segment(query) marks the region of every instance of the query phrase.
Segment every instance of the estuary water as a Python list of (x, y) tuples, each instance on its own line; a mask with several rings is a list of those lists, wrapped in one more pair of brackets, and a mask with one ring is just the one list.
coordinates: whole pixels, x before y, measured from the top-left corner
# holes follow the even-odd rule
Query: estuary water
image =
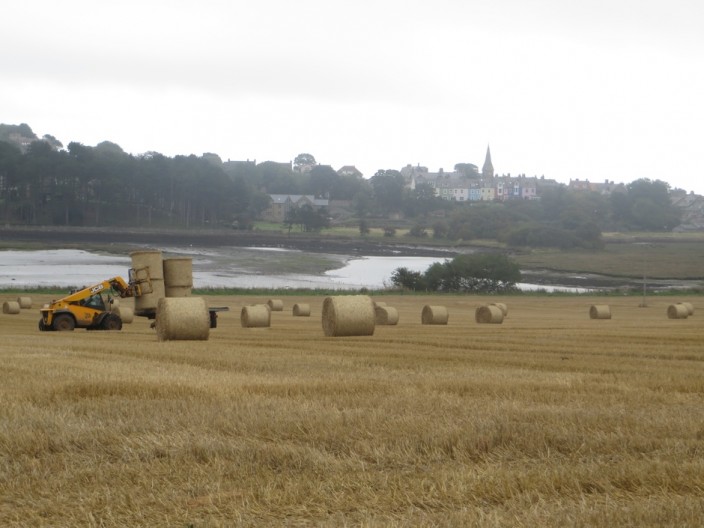
[[(312, 262), (310, 254), (301, 251), (269, 248), (210, 248), (206, 250), (194, 250), (190, 248), (169, 248), (164, 253), (165, 258), (172, 256), (192, 257), (194, 288), (316, 288), (354, 290), (362, 288), (379, 289), (389, 285), (392, 271), (401, 266), (422, 272), (434, 262), (442, 259), (427, 257), (371, 257), (352, 258), (342, 255), (316, 255)], [(114, 276), (127, 277), (131, 262), (130, 256), (71, 249), (53, 249), (29, 251), (9, 250), (0, 251), (0, 287), (75, 287), (95, 283)]]
[[(163, 248), (164, 257), (192, 257), (194, 288), (297, 288), (342, 290), (381, 289), (391, 286), (391, 275), (396, 268), (403, 267), (423, 273), (432, 263), (445, 261), (438, 257), (388, 256), (370, 256), (352, 257), (347, 255), (317, 254), (296, 250), (273, 248)], [(0, 250), (0, 288), (18, 288), (51, 287), (71, 288), (88, 285), (116, 276), (127, 277), (131, 262), (129, 255), (92, 252), (73, 249), (54, 249), (50, 250)], [(573, 291), (587, 291), (583, 288), (520, 284), (521, 290), (539, 289)]]

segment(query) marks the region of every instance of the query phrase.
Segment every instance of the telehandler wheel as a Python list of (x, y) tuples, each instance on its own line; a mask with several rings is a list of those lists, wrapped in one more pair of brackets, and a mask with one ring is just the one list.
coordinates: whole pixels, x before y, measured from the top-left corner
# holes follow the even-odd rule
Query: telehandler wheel
[(110, 314), (106, 315), (101, 324), (101, 329), (106, 330), (121, 330), (122, 326), (122, 320), (118, 315), (110, 313)]
[(75, 321), (71, 315), (65, 314), (60, 314), (55, 316), (52, 324), (52, 328), (57, 331), (73, 331), (75, 328)]
[(44, 319), (42, 318), (41, 317), (38, 323), (38, 327), (40, 331), (48, 331), (52, 330), (52, 328), (44, 323)]

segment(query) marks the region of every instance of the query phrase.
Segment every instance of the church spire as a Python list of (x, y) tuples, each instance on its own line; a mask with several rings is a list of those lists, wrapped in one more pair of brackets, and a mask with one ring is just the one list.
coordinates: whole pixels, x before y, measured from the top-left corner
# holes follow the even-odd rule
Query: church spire
[(487, 146), (486, 158), (482, 170), (482, 176), (486, 178), (493, 178), (494, 174), (494, 168), (491, 159), (491, 155), (489, 146)]

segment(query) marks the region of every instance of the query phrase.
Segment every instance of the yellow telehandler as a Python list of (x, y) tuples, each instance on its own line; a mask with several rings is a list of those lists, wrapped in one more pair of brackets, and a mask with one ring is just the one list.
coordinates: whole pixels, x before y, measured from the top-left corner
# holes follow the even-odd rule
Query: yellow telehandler
[(119, 316), (111, 310), (112, 301), (115, 296), (123, 298), (141, 295), (140, 284), (134, 281), (126, 282), (122, 277), (114, 277), (88, 287), (73, 292), (65, 297), (51, 302), (40, 309), (41, 315), (38, 326), (40, 331), (70, 331), (76, 328), (85, 328), (89, 330), (120, 330), (122, 326), (122, 321)]

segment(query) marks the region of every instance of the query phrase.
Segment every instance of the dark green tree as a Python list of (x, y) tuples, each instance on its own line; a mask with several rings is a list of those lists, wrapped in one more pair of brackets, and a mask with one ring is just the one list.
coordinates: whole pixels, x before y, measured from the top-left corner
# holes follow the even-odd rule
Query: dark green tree
[(352, 205), (358, 217), (363, 218), (371, 212), (373, 207), (373, 197), (371, 188), (369, 186), (365, 186), (352, 196)]
[(661, 180), (652, 181), (648, 179), (639, 179), (627, 185), (627, 195), (629, 206), (631, 228), (655, 231), (669, 231), (680, 223), (680, 212), (671, 202), (669, 195), (669, 185)]
[(401, 267), (394, 270), (390, 278), (392, 283), (396, 287), (416, 291), (424, 291), (426, 288), (422, 272), (412, 271), (405, 267)]
[(478, 179), (480, 176), (478, 168), (476, 165), (469, 163), (459, 163), (454, 166), (454, 170), (459, 173), (468, 178), (473, 178)]
[(0, 204), (1, 218), (3, 218), (5, 223), (10, 223), (16, 218), (16, 207), (19, 200), (19, 167), (22, 160), (22, 154), (19, 148), (13, 144), (4, 141), (0, 141)]
[(312, 167), (317, 164), (314, 156), (308, 153), (301, 153), (295, 157), (293, 164), (293, 169), (297, 172), (301, 172), (304, 167)]
[(299, 207), (295, 207), (288, 211), (283, 224), (288, 227), (289, 233), (294, 225), (298, 225), (303, 232), (317, 232), (324, 228), (329, 227), (329, 223), (328, 212), (326, 208), (314, 209), (310, 204), (305, 204)]
[(300, 181), (295, 178), (289, 164), (267, 161), (256, 165), (257, 177), (257, 188), (269, 194), (302, 194), (301, 191)]
[(359, 223), (359, 231), (361, 236), (365, 236), (369, 234), (370, 232), (370, 228), (368, 223), (366, 219), (361, 219)]
[(341, 178), (329, 165), (315, 165), (310, 172), (308, 186), (308, 192), (313, 195), (328, 198), (341, 198), (341, 196), (337, 196), (338, 185)]
[(402, 207), (403, 195), (405, 180), (398, 170), (380, 170), (369, 180), (372, 186), (375, 203), (377, 209), (380, 213), (385, 214), (400, 211)]
[(405, 268), (397, 268), (391, 276), (392, 283), (396, 286), (416, 290), (422, 287), (430, 291), (494, 293), (515, 289), (516, 283), (521, 280), (521, 274), (517, 263), (505, 255), (492, 253), (479, 253), (458, 256), (449, 261), (433, 263), (422, 275), (416, 275)]
[(403, 199), (403, 209), (405, 214), (409, 217), (414, 218), (427, 216), (434, 211), (441, 210), (447, 210), (452, 207), (452, 203), (446, 200), (441, 199), (435, 195), (435, 189), (427, 183), (417, 185), (414, 190), (405, 189), (402, 195)]

